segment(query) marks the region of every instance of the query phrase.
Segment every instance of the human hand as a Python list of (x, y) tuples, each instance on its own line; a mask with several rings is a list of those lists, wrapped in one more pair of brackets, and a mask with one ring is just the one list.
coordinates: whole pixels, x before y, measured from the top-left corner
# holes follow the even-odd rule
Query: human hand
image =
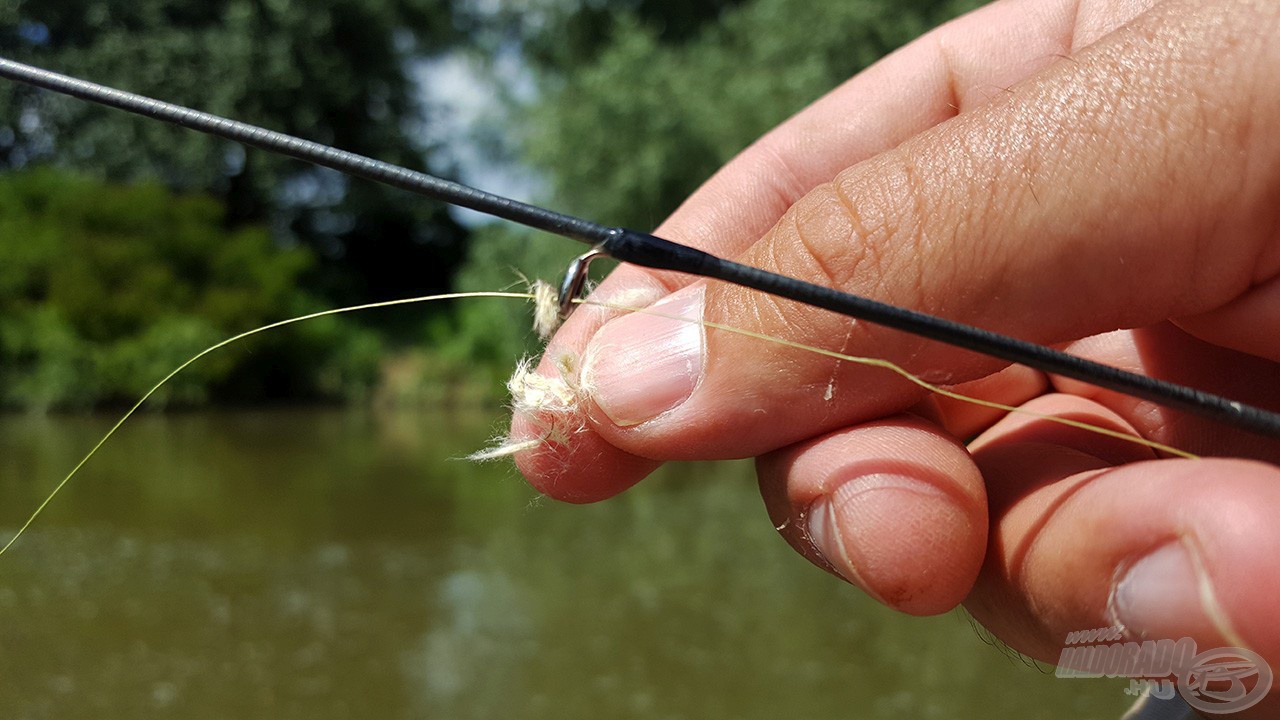
[[(1279, 8), (1263, 0), (1130, 1), (1011, 0), (994, 4), (927, 35), (845, 84), (753, 145), (692, 196), (655, 234), (757, 266), (1041, 343), (1061, 344), (1071, 353), (1270, 407), (1280, 407), (1280, 121)], [(1280, 467), (1280, 444), (1135, 400), (736, 287), (623, 266), (593, 296), (720, 323), (856, 355), (882, 357), (971, 395), (1127, 431), (1213, 459), (1159, 459), (1147, 448), (1014, 414), (1009, 416), (934, 398), (889, 373), (668, 319), (583, 307), (553, 338), (539, 371), (554, 378), (564, 357), (576, 360), (588, 396), (571, 419), (516, 415), (512, 439), (543, 437), (548, 421), (572, 430), (516, 457), (529, 482), (554, 497), (581, 503), (611, 496), (640, 480), (665, 460), (755, 457), (769, 515), (798, 552), (896, 609), (919, 614), (943, 612), (961, 602), (999, 638), (1032, 657), (1054, 662), (1069, 631), (1121, 624), (1132, 637), (1195, 638), (1202, 649), (1243, 644), (1280, 666)]]

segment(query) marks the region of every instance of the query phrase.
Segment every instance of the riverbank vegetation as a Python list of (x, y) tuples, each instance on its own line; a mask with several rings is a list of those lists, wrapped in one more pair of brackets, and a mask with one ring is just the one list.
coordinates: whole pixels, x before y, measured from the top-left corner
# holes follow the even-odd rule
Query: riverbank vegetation
[[(325, 307), (326, 303), (298, 285), (315, 261), (304, 248), (277, 248), (266, 228), (250, 225), (226, 229), (224, 206), (211, 197), (177, 195), (155, 183), (116, 185), (62, 171), (39, 169), (0, 176), (0, 327), (0, 407), (28, 409), (85, 408), (106, 403), (131, 403), (168, 372), (204, 348), (242, 330)], [(179, 375), (155, 397), (159, 404), (194, 405), (215, 399), (228, 402), (312, 399), (350, 399), (368, 391), (377, 379), (381, 344), (376, 334), (343, 318), (324, 318), (227, 348)]]
[[(465, 171), (444, 160), (430, 126), (439, 115), (418, 86), (424, 64), (446, 56), (468, 58), (479, 78), (508, 91), (499, 125), (466, 139), (500, 163), (540, 178), (540, 201), (605, 222), (650, 229), (718, 167), (772, 126), (918, 33), (979, 3), (968, 0), (702, 0), (693, 3), (670, 0), (542, 0), (516, 5), (440, 0), (325, 0), (315, 3), (252, 3), (245, 0), (72, 0), (0, 9), (0, 53), (437, 173)], [(131, 401), (170, 369), (207, 345), (248, 328), (326, 307), (452, 290), (492, 290), (521, 284), (520, 275), (553, 279), (578, 245), (502, 224), (465, 226), (440, 205), (210, 139), (24, 88), (0, 87), (0, 348), (0, 409), (80, 409)], [(500, 396), (502, 380), (518, 357), (537, 350), (523, 308), (513, 301), (475, 300), (313, 321), (229, 348), (189, 369), (157, 398), (162, 406), (281, 401), (468, 402)]]

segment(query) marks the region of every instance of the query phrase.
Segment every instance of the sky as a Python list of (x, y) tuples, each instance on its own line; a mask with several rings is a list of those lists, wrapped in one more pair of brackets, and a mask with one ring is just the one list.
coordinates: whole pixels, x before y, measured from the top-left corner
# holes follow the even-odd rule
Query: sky
[[(516, 126), (505, 96), (526, 104), (537, 97), (534, 77), (516, 48), (493, 57), (481, 59), (465, 51), (456, 51), (418, 63), (410, 70), (429, 114), (422, 131), (427, 142), (435, 147), (430, 156), (433, 168), (453, 168), (456, 179), (479, 189), (520, 200), (534, 202), (542, 201), (546, 183), (516, 157), (518, 140), (510, 132)], [(492, 218), (466, 209), (452, 208), (457, 220), (470, 226), (491, 222)]]

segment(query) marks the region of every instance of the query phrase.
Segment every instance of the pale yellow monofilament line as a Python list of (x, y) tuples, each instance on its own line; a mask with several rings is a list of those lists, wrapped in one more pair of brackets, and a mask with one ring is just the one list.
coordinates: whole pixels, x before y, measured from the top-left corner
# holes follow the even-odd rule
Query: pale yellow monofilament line
[(378, 302), (321, 311), (279, 321), (235, 335), (205, 349), (181, 364), (153, 386), (128, 410), (45, 498), (14, 535), (0, 550), (2, 556), (21, 537), (55, 497), (79, 471), (114, 434), (154, 393), (180, 372), (206, 355), (238, 341), (269, 330), (320, 317), (372, 309), (443, 300), (486, 297), (509, 298), (527, 300), (534, 299), (531, 293), (491, 292), (468, 292), (443, 294)]
[(928, 391), (948, 398), (979, 406), (1048, 421), (1067, 426), (1126, 441), (1187, 459), (1201, 459), (1198, 455), (1132, 434), (1062, 417), (1044, 414), (955, 392), (926, 381), (891, 361), (877, 358), (854, 356), (722, 324), (704, 320), (696, 320), (654, 311), (646, 308), (634, 308), (593, 301), (584, 301), (583, 303), (622, 311), (639, 312), (663, 318), (699, 323), (707, 327), (748, 337), (857, 364), (889, 370)]
[[(442, 294), (378, 302), (321, 311), (279, 321), (237, 334), (201, 351), (177, 367), (148, 390), (108, 431), (54, 488), (31, 514), (14, 535), (0, 550), (0, 557), (24, 534), (38, 517), (69, 482), (131, 416), (158, 390), (179, 373), (208, 354), (241, 340), (269, 330), (320, 317), (395, 306), (454, 299), (483, 298), (505, 298), (537, 301), (542, 304), (550, 302), (548, 294), (483, 291)], [(648, 309), (616, 305), (597, 301), (580, 300), (576, 303), (629, 312), (639, 312), (664, 318), (700, 323), (707, 327), (867, 366), (879, 367), (894, 372), (929, 392), (967, 403), (1045, 420), (1123, 440), (1185, 458), (1198, 459), (1196, 455), (1134, 435), (1064, 418), (1032, 412), (1015, 407), (960, 394), (927, 382), (892, 362), (881, 359), (853, 356), (714, 322), (669, 315)]]

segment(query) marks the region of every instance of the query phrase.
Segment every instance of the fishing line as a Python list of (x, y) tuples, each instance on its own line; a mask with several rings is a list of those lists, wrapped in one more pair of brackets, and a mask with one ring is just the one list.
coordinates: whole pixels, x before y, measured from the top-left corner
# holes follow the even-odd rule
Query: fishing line
[[(887, 359), (852, 355), (716, 322), (673, 315), (650, 309), (611, 302), (588, 300), (576, 300), (578, 304), (625, 312), (635, 312), (666, 319), (698, 324), (705, 327), (855, 364), (883, 369), (898, 375), (920, 388), (939, 396), (977, 406), (1046, 421), (1125, 441), (1181, 458), (1200, 459), (1198, 455), (1141, 436), (1059, 416), (1040, 413), (1018, 407), (964, 394), (930, 382)], [(581, 395), (588, 395), (574, 376), (576, 368), (564, 358), (558, 359), (560, 379), (554, 380), (536, 375), (529, 366), (519, 366), (508, 385), (518, 410), (543, 410), (553, 413), (574, 413)], [(545, 437), (540, 440), (500, 440), (498, 444), (468, 456), (471, 460), (486, 461), (507, 457), (537, 446), (548, 439), (564, 443), (568, 434), (561, 428), (550, 427), (547, 431), (559, 437)], [(532, 393), (532, 397), (518, 397), (521, 392)]]
[(315, 142), (0, 58), (0, 76), (295, 158), (593, 245), (593, 251), (640, 266), (715, 278), (1022, 365), (1189, 412), (1262, 435), (1280, 438), (1280, 414), (1204, 391), (1122, 370), (992, 331), (865, 298), (735, 262), (642, 232), (607, 226), (515, 200)]
[[(548, 307), (555, 308), (558, 301), (555, 292), (545, 283), (535, 282), (530, 292), (483, 291), (450, 293), (382, 301), (320, 311), (278, 321), (237, 334), (208, 347), (177, 366), (140, 397), (51, 491), (0, 550), (1, 557), (21, 538), (53, 500), (129, 419), (162, 387), (184, 370), (209, 354), (244, 339), (275, 329), (318, 318), (361, 311), (446, 300), (480, 298), (502, 298), (534, 301), (534, 317), (545, 319)], [(579, 304), (626, 312), (637, 312), (664, 318), (700, 324), (705, 327), (862, 365), (881, 368), (895, 373), (928, 391), (950, 399), (1052, 422), (1137, 444), (1176, 456), (1195, 459), (1199, 456), (1142, 437), (1066, 418), (1038, 413), (1012, 406), (958, 393), (926, 381), (891, 361), (845, 354), (715, 322), (671, 315), (649, 309), (590, 300), (576, 300)], [(546, 396), (522, 406), (519, 397), (512, 399), (520, 409), (575, 411), (581, 388), (576, 384), (567, 384), (563, 390), (545, 378), (537, 386)], [(469, 459), (480, 461), (496, 460), (538, 447), (549, 439), (560, 443), (568, 437), (545, 437), (520, 441), (503, 440), (499, 445), (472, 454)], [(526, 363), (521, 363), (512, 379), (537, 377)], [(574, 371), (572, 367), (561, 365), (562, 374)]]
[(22, 536), (49, 504), (81, 469), (140, 407), (163, 386), (182, 371), (208, 354), (243, 339), (274, 329), (312, 319), (345, 313), (441, 300), (487, 297), (511, 298), (528, 300), (534, 297), (528, 293), (494, 292), (468, 292), (443, 294), (376, 302), (315, 312), (275, 322), (232, 336), (201, 351), (178, 366), (148, 390), (107, 432), (56, 486), (37, 507), (15, 534), (0, 550), (0, 557)]

